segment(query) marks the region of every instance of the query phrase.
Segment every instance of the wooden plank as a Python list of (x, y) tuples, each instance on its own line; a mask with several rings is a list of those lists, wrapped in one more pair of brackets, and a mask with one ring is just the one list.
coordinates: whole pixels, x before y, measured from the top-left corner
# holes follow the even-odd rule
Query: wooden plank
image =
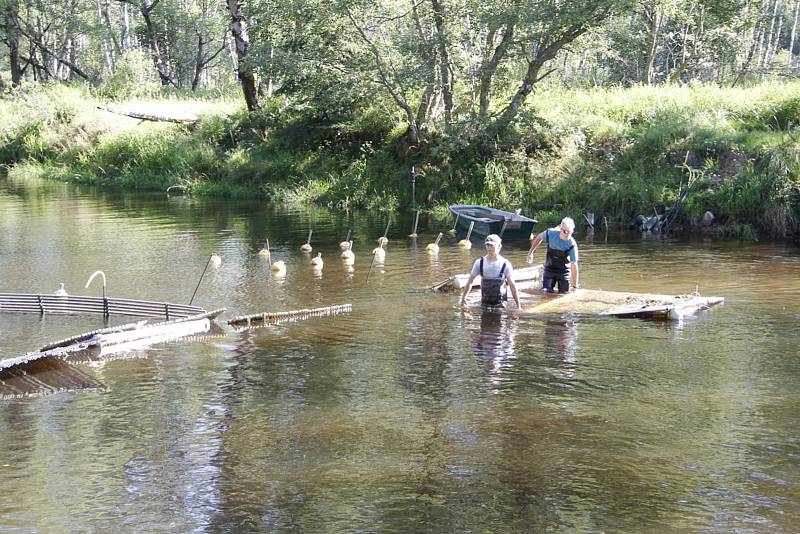
[(697, 294), (675, 295), (606, 291), (597, 290), (581, 289), (555, 298), (550, 298), (536, 305), (522, 310), (525, 314), (557, 314), (570, 313), (603, 315), (621, 317), (652, 317), (675, 318), (696, 312), (724, 302), (723, 297), (703, 297)]

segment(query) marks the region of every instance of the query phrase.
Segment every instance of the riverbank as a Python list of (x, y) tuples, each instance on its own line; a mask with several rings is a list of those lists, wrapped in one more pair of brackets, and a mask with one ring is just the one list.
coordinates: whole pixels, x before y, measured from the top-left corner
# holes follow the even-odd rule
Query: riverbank
[[(7, 95), (0, 102), (0, 162), (17, 175), (142, 190), (165, 190), (174, 184), (196, 195), (265, 198), (285, 202), (309, 202), (341, 208), (395, 209), (412, 205), (409, 169), (417, 169), (416, 200), (424, 209), (437, 209), (452, 202), (479, 203), (508, 208), (520, 207), (542, 219), (592, 212), (607, 218), (612, 226), (627, 226), (638, 214), (651, 215), (655, 206), (673, 206), (682, 187), (690, 189), (677, 226), (687, 231), (701, 231), (700, 217), (709, 210), (717, 217), (709, 232), (744, 237), (796, 238), (800, 232), (800, 167), (796, 134), (800, 116), (800, 83), (770, 83), (748, 88), (724, 89), (708, 86), (573, 90), (554, 88), (542, 91), (511, 132), (501, 138), (486, 139), (471, 124), (459, 124), (451, 134), (428, 132), (424, 145), (409, 147), (402, 122), (387, 114), (379, 101), (345, 119), (332, 120), (276, 97), (257, 113), (245, 114), (236, 95), (206, 97), (168, 96), (147, 100), (107, 102), (85, 86), (50, 85)], [(98, 106), (124, 110), (197, 113), (201, 120), (194, 126), (144, 122), (99, 110)]]

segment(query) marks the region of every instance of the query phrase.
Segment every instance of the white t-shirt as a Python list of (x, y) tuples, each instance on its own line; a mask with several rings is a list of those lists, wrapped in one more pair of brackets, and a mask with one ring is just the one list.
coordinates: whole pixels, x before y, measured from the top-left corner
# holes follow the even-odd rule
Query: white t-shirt
[[(503, 264), (507, 265), (503, 273), (503, 278), (510, 279), (513, 272), (513, 268), (510, 262), (498, 253), (496, 261), (490, 261), (485, 255), (483, 258), (483, 268), (484, 276), (490, 278), (499, 278)], [(474, 263), (472, 268), (471, 275), (476, 276), (480, 275), (480, 263), (481, 259), (479, 258)]]

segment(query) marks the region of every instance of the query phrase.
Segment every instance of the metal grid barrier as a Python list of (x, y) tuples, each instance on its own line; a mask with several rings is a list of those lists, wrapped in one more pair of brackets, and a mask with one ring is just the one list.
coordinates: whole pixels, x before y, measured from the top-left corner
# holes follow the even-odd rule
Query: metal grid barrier
[(163, 317), (167, 320), (205, 313), (203, 307), (163, 302), (90, 296), (61, 296), (49, 294), (34, 294), (0, 293), (0, 312), (5, 312), (47, 314), (101, 314), (107, 317), (111, 315), (121, 315), (147, 317)]

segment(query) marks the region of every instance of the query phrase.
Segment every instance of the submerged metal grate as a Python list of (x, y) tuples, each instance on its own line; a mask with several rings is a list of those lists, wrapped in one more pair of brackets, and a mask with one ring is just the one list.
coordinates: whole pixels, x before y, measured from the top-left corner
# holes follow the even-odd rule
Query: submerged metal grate
[(163, 317), (168, 320), (178, 318), (182, 318), (206, 312), (202, 307), (183, 304), (141, 300), (88, 296), (63, 296), (47, 294), (0, 293), (0, 312), (48, 314), (101, 314), (105, 316), (118, 315), (149, 317)]

